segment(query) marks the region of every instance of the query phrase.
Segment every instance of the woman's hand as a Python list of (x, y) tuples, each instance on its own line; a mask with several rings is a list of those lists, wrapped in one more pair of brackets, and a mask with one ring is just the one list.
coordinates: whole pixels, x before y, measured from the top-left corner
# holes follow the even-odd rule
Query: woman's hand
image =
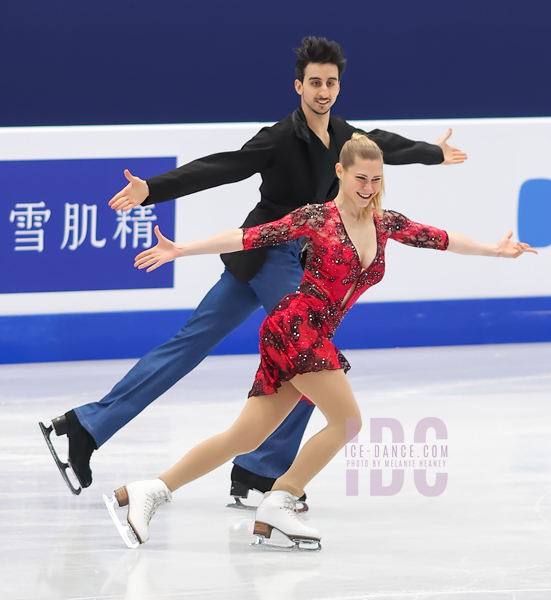
[(529, 244), (520, 242), (515, 242), (511, 240), (513, 232), (509, 230), (509, 233), (502, 237), (497, 244), (498, 257), (513, 258), (517, 258), (525, 252), (538, 253), (535, 249), (531, 248)]
[(134, 266), (140, 269), (147, 268), (147, 272), (153, 271), (165, 263), (170, 262), (183, 255), (181, 246), (170, 240), (161, 233), (158, 224), (154, 230), (158, 240), (157, 245), (143, 252), (136, 256)]

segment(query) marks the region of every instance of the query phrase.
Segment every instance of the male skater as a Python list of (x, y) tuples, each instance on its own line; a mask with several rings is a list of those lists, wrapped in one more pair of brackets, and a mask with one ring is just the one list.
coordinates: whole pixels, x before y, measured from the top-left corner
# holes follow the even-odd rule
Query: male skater
[[(356, 129), (341, 118), (329, 115), (340, 91), (340, 79), (346, 63), (341, 46), (324, 38), (306, 37), (297, 52), (295, 89), (301, 98), (300, 108), (274, 126), (264, 128), (238, 151), (221, 153), (199, 159), (164, 174), (143, 180), (125, 171), (129, 184), (108, 202), (113, 209), (127, 211), (136, 206), (162, 202), (228, 183), (244, 180), (256, 173), (261, 174), (260, 201), (247, 217), (243, 226), (251, 226), (276, 220), (303, 204), (331, 201), (339, 191), (335, 168), (341, 148)], [(68, 462), (82, 487), (88, 487), (93, 482), (89, 464), (92, 453), (152, 402), (193, 369), (228, 335), (262, 305), (267, 313), (286, 295), (296, 290), (303, 276), (299, 258), (300, 244), (296, 241), (285, 245), (223, 255), (226, 267), (220, 279), (207, 294), (183, 328), (170, 340), (146, 354), (102, 400), (78, 407), (53, 420), (51, 428), (41, 427), (56, 461), (68, 484), (67, 465), (59, 460), (49, 440), (52, 429), (59, 435), (67, 434), (69, 441)], [(297, 452), (313, 406), (304, 401), (299, 403), (283, 424), (255, 452), (235, 458), (230, 492), (237, 499), (247, 497), (248, 489), (270, 490), (274, 480), (288, 469)], [(467, 158), (464, 153), (447, 145), (451, 130), (433, 145), (409, 140), (380, 129), (366, 134), (380, 146), (387, 164), (459, 164)], [(74, 493), (82, 491), (69, 485)]]

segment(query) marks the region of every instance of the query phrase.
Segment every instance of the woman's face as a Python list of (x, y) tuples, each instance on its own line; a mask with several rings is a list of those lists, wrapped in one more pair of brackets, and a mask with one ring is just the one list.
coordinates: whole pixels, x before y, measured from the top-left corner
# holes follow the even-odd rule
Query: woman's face
[(382, 161), (365, 159), (356, 159), (355, 163), (345, 170), (340, 163), (337, 163), (336, 168), (337, 175), (340, 180), (341, 190), (347, 200), (352, 201), (359, 208), (363, 208), (367, 207), (374, 196), (380, 191), (382, 183), (383, 167)]

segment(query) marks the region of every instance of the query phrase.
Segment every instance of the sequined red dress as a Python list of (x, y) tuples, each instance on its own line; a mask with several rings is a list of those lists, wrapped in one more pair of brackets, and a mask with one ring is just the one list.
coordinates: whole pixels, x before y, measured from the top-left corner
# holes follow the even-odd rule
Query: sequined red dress
[[(283, 298), (265, 319), (260, 330), (260, 350), (261, 362), (249, 396), (267, 395), (275, 392), (282, 382), (302, 373), (343, 368), (346, 372), (351, 366), (331, 340), (338, 326), (349, 309), (365, 291), (383, 278), (385, 267), (384, 249), (389, 238), (411, 246), (447, 250), (448, 236), (445, 231), (413, 222), (397, 212), (385, 210), (381, 218), (373, 211), (377, 240), (377, 249), (375, 257), (367, 269), (362, 269), (358, 254), (347, 233), (335, 203), (332, 201), (324, 204), (303, 206), (275, 222), (243, 229), (244, 250), (280, 244), (305, 235), (308, 242), (307, 260), (303, 279), (297, 291)], [(343, 308), (343, 301), (351, 287), (355, 289)]]

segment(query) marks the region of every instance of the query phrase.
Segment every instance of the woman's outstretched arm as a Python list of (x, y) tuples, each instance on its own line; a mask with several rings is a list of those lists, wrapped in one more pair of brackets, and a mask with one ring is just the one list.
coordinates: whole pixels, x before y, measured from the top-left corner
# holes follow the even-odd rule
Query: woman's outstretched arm
[(471, 239), (461, 234), (454, 232), (448, 232), (449, 242), (447, 250), (451, 252), (467, 255), (491, 256), (509, 258), (516, 258), (525, 252), (531, 252), (537, 254), (537, 251), (531, 248), (529, 244), (510, 240), (514, 232), (510, 231), (495, 244), (485, 244)]
[(140, 269), (146, 268), (148, 272), (152, 271), (164, 264), (180, 257), (195, 255), (227, 253), (243, 250), (243, 229), (233, 229), (214, 236), (193, 242), (179, 243), (175, 243), (164, 236), (157, 225), (154, 230), (158, 240), (157, 245), (143, 252), (136, 256), (134, 266)]
[(203, 240), (178, 244), (163, 236), (158, 226), (155, 227), (155, 233), (158, 239), (157, 245), (141, 253), (136, 257), (134, 266), (140, 269), (147, 268), (147, 273), (179, 257), (194, 255), (227, 253), (286, 243), (303, 235), (308, 235), (311, 220), (317, 224), (323, 223), (329, 210), (321, 205), (306, 205), (295, 210), (278, 220), (268, 223), (246, 228), (233, 229)]

